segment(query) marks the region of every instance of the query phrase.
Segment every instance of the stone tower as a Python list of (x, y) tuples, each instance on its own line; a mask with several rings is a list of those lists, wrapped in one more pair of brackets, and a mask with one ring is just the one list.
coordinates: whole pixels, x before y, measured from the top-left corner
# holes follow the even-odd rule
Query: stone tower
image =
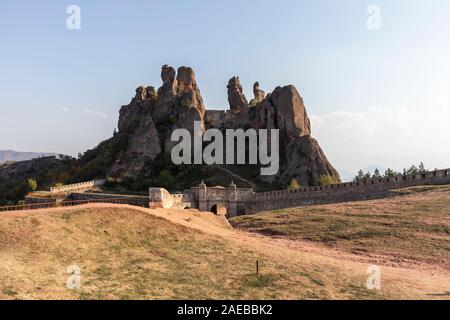
[(233, 183), (235, 182), (231, 182), (230, 186), (229, 184), (228, 203), (228, 215), (229, 217), (233, 217), (237, 215), (237, 203), (236, 205), (237, 197), (237, 186)]
[(199, 210), (202, 211), (209, 211), (209, 208), (207, 208), (207, 189), (206, 185), (203, 180), (199, 186)]

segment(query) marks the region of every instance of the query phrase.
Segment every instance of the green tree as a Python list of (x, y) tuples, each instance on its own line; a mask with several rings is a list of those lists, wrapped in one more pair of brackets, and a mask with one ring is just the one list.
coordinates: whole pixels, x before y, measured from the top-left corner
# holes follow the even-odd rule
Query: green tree
[(377, 179), (381, 178), (381, 176), (380, 172), (378, 168), (376, 168), (372, 177), (373, 179)]
[(385, 171), (385, 172), (383, 177), (386, 178), (393, 178), (399, 174), (393, 170), (389, 168)]
[(419, 173), (423, 174), (424, 173), (428, 172), (428, 171), (425, 167), (424, 163), (422, 161), (419, 166)]
[(319, 179), (320, 186), (321, 185), (328, 185), (335, 184), (337, 183), (336, 179), (332, 176), (328, 175), (321, 175)]
[(296, 190), (301, 188), (301, 187), (295, 178), (292, 178), (291, 182), (288, 187), (289, 190)]
[(364, 173), (362, 169), (361, 168), (358, 172), (357, 176), (353, 179), (353, 182), (358, 182), (364, 179)]
[(414, 165), (413, 165), (407, 170), (407, 174), (417, 174), (419, 171), (419, 169)]
[(37, 183), (37, 181), (31, 178), (30, 177), (27, 181), (28, 187), (32, 192), (35, 192), (38, 186)]

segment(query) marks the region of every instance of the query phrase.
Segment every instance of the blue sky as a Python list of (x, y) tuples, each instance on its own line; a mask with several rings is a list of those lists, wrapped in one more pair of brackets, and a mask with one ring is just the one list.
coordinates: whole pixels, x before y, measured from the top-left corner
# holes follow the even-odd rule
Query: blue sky
[[(0, 149), (58, 152), (75, 155), (109, 137), (116, 125), (120, 106), (128, 103), (138, 84), (160, 86), (160, 69), (163, 64), (192, 66), (197, 74), (197, 79), (208, 109), (227, 108), (226, 84), (229, 78), (239, 74), (249, 99), (253, 82), (258, 81), (267, 93), (278, 85), (295, 84), (303, 97), (313, 123), (313, 136), (317, 138), (330, 160), (338, 169), (353, 171), (373, 163), (396, 169), (422, 160), (430, 167), (450, 167), (449, 126), (450, 88), (450, 2), (446, 0), (332, 1), (326, 0), (304, 1), (233, 1), (192, 0), (188, 1), (33, 1), (3, 1), (0, 5)], [(66, 9), (73, 3), (81, 8), (81, 30), (67, 30), (66, 25)], [(381, 30), (369, 30), (366, 25), (368, 17), (367, 8), (375, 3), (381, 10)]]

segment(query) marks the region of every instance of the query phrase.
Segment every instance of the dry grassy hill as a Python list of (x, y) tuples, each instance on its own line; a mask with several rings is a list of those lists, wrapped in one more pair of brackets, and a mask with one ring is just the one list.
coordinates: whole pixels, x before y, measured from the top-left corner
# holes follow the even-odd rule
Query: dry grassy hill
[[(446, 252), (437, 251), (435, 264), (417, 268), (412, 265), (382, 264), (382, 291), (369, 291), (365, 287), (369, 262), (345, 251), (345, 246), (329, 249), (315, 244), (235, 230), (217, 216), (192, 210), (154, 210), (135, 208), (123, 205), (97, 205), (0, 214), (0, 299), (175, 299), (329, 299), (442, 298), (449, 291), (450, 273), (439, 259), (448, 259), (448, 241)], [(75, 264), (81, 268), (81, 290), (70, 290), (66, 288), (67, 275), (66, 268)], [(270, 213), (252, 217), (244, 217), (232, 221), (241, 228), (252, 219), (262, 224), (261, 217), (269, 219)], [(305, 222), (320, 235), (325, 222), (320, 211), (316, 223)], [(436, 241), (449, 240), (443, 225), (436, 233)], [(426, 192), (401, 198), (406, 202), (415, 197), (429, 199)], [(255, 263), (258, 258), (261, 268), (260, 276), (255, 276)], [(412, 207), (429, 208), (425, 201), (422, 207), (418, 203)], [(360, 239), (353, 238), (356, 246), (361, 247)], [(434, 192), (450, 195), (448, 189)], [(426, 219), (427, 225), (435, 225), (436, 221)], [(315, 210), (309, 207), (295, 212), (302, 217), (301, 210)], [(392, 215), (391, 210), (386, 204), (386, 215)], [(442, 209), (449, 208), (448, 203), (441, 203)], [(375, 205), (366, 203), (371, 211)], [(279, 218), (278, 223), (282, 226), (284, 219)], [(365, 203), (347, 204), (359, 206)], [(342, 217), (349, 216), (343, 211)], [(373, 217), (375, 221), (383, 217)], [(372, 237), (369, 233), (364, 239)], [(425, 233), (434, 231), (427, 229)], [(296, 213), (292, 212), (289, 219)]]
[(296, 241), (305, 244), (313, 244), (326, 248), (330, 248), (343, 252), (352, 253), (368, 259), (375, 263), (389, 264), (395, 266), (403, 265), (405, 266), (436, 265), (450, 272), (450, 186), (425, 186), (404, 189), (396, 191), (399, 196), (379, 200), (355, 202), (302, 208), (284, 209), (252, 216), (239, 217), (231, 221), (234, 227), (242, 230)]

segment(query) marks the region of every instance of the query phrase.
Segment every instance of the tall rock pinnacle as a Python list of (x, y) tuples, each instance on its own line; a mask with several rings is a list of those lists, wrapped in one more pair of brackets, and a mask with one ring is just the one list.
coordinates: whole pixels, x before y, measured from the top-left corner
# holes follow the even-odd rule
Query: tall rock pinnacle
[(236, 110), (236, 111), (248, 109), (248, 102), (244, 94), (243, 95), (243, 90), (239, 77), (234, 77), (229, 80), (227, 87), (228, 91), (228, 99), (231, 111), (232, 110)]

